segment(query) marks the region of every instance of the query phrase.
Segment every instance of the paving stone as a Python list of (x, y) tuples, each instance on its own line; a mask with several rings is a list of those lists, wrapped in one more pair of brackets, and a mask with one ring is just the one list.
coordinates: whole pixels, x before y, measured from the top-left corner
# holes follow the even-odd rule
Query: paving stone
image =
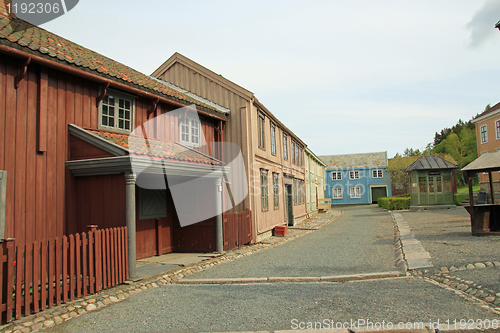
[(441, 267), (440, 271), (443, 273), (449, 273), (449, 269), (446, 267)]
[(500, 298), (496, 298), (496, 299), (493, 303), (496, 305), (500, 304)]
[(477, 268), (484, 268), (487, 266), (483, 263), (476, 263), (473, 265)]
[(489, 297), (485, 297), (484, 300), (488, 302), (493, 302), (495, 301), (495, 297), (491, 296), (487, 296)]
[(487, 262), (484, 264), (488, 267), (494, 267), (494, 264), (491, 262)]
[(43, 328), (44, 327), (44, 323), (42, 322), (37, 322), (39, 323), (35, 323), (32, 327), (31, 325), (31, 330), (33, 331), (37, 331)]
[(104, 307), (105, 305), (103, 302), (99, 301), (98, 300), (97, 305), (100, 307)]
[(47, 319), (43, 316), (38, 316), (40, 317), (35, 318), (33, 322), (34, 323), (42, 322), (46, 320)]
[(115, 303), (120, 301), (119, 300), (117, 297), (113, 296), (112, 296), (108, 298), (110, 299), (110, 300)]
[(28, 321), (21, 324), (25, 327), (31, 327), (34, 323), (32, 321)]
[(450, 272), (454, 272), (458, 270), (458, 268), (454, 266), (451, 266), (449, 269)]
[(78, 309), (78, 313), (79, 315), (83, 314), (87, 312), (85, 309)]
[(151, 285), (153, 288), (157, 288), (159, 286), (155, 283), (151, 283)]
[(64, 320), (69, 318), (69, 314), (66, 313), (61, 315), (61, 319), (65, 319)]
[(125, 295), (123, 293), (119, 293), (118, 295), (117, 293), (117, 298), (121, 300), (125, 299)]
[(500, 267), (500, 262), (498, 261), (496, 261), (492, 263), (497, 267)]
[(70, 312), (75, 310), (75, 307), (71, 306), (66, 309)]
[(92, 311), (98, 308), (97, 307), (95, 304), (90, 304), (85, 308), (87, 312), (88, 311)]
[(485, 293), (481, 290), (479, 290), (473, 295), (477, 297), (482, 295), (483, 294)]
[(107, 305), (114, 303), (108, 298), (105, 298), (103, 301), (104, 304)]
[(53, 319), (56, 325), (57, 324), (58, 324), (62, 322), (63, 320), (64, 319), (58, 316), (55, 316)]
[(55, 323), (55, 321), (53, 320), (47, 320), (45, 321), (44, 321), (43, 325), (46, 327), (50, 327), (54, 325)]
[(76, 312), (72, 311), (73, 312), (69, 312), (69, 317), (72, 318), (79, 316), (78, 315)]
[(475, 269), (476, 268), (475, 265), (472, 264), (468, 264), (466, 267), (466, 269)]
[(89, 299), (88, 298), (87, 303), (91, 304), (96, 303), (96, 299)]

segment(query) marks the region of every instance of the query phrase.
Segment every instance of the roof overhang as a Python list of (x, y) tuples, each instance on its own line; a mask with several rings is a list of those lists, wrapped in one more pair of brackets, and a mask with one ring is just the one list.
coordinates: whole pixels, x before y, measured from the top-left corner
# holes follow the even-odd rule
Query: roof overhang
[(473, 174), (481, 172), (487, 172), (500, 171), (500, 152), (496, 152), (494, 153), (490, 153), (484, 154), (480, 156), (475, 160), (467, 165), (466, 167), (462, 168), (462, 171), (466, 171), (469, 174)]
[(134, 173), (136, 176), (143, 173), (147, 174), (190, 177), (207, 178), (219, 178), (229, 173), (230, 166), (218, 166), (190, 163), (171, 161), (141, 157), (127, 156), (120, 156), (118, 157), (112, 157), (93, 159), (89, 159), (70, 161), (66, 161), (66, 166), (68, 166), (72, 174), (76, 177), (120, 174), (121, 173)]

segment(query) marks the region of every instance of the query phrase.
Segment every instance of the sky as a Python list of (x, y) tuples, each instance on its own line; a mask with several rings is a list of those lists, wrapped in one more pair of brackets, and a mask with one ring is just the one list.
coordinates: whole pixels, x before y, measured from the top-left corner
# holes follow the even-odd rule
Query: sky
[(483, 111), (488, 104), (493, 105), (500, 101), (500, 31), (493, 27), (500, 18), (500, 1), (436, 0), (310, 0), (306, 1), (262, 0), (186, 0), (182, 1), (160, 0), (129, 1), (125, 0), (81, 0), (71, 11), (41, 27), (149, 75), (172, 55), (178, 52), (252, 92), (272, 113), (305, 142), (316, 155), (331, 155), (387, 151), (389, 158), (409, 148), (422, 150), (433, 141), (435, 133), (446, 127), (452, 127), (460, 119), (467, 121)]

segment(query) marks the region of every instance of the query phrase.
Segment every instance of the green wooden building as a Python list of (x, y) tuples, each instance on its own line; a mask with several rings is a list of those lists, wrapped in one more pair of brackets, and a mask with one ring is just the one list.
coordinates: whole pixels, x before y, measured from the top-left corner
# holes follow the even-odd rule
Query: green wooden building
[(422, 156), (407, 168), (405, 170), (409, 175), (410, 181), (411, 209), (451, 208), (455, 206), (454, 201), (454, 194), (456, 191), (456, 179), (455, 170), (458, 166), (443, 159), (437, 156)]

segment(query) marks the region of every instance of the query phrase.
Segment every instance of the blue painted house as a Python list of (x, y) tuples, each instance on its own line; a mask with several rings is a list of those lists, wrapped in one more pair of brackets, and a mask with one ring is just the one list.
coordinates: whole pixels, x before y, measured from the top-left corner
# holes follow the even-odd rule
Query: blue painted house
[(325, 198), (332, 198), (332, 205), (339, 204), (368, 204), (377, 202), (379, 197), (392, 196), (392, 190), (390, 176), (386, 170), (388, 165), (387, 152), (378, 152), (374, 153), (369, 153), (342, 155), (338, 155), (318, 156), (326, 165), (326, 185)]

